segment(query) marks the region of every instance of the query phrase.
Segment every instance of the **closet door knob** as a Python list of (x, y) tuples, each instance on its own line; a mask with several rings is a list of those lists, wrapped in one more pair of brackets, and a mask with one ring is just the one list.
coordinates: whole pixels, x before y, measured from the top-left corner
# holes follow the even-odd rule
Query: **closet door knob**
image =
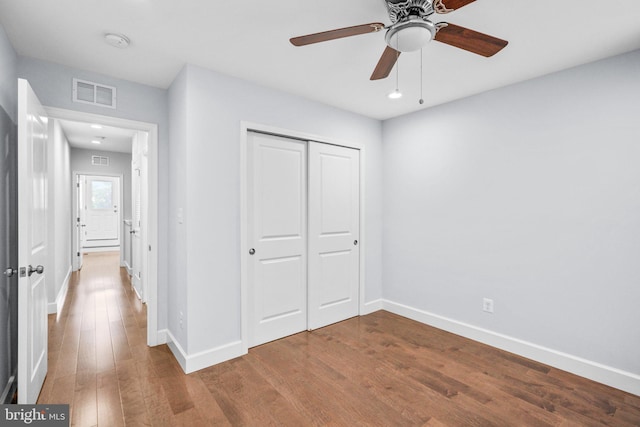
[(249, 250), (249, 254), (252, 255), (254, 255), (256, 251), (254, 250), (256, 249), (252, 248)]
[(355, 245), (353, 246), (357, 246), (358, 244), (358, 240), (354, 240), (353, 244)]

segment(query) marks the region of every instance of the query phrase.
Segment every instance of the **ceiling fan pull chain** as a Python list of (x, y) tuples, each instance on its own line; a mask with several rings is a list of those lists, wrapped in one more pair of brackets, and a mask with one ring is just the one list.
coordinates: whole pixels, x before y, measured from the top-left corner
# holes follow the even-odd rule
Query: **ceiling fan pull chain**
[(423, 78), (424, 80), (423, 71), (423, 50), (421, 47), (420, 52), (420, 96), (419, 103), (420, 105), (424, 104), (423, 93)]

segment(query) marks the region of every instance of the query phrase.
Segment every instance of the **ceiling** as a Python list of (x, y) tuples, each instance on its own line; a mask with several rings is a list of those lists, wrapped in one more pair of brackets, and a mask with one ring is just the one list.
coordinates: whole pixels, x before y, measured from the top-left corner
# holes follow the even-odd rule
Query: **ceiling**
[[(446, 21), (508, 40), (510, 44), (493, 58), (485, 58), (436, 42), (430, 43), (424, 50), (424, 104), (420, 106), (420, 53), (405, 53), (399, 59), (400, 89), (405, 95), (401, 100), (390, 100), (385, 96), (395, 88), (395, 69), (387, 80), (371, 82), (369, 77), (385, 47), (384, 31), (302, 47), (294, 47), (288, 41), (290, 37), (372, 22), (390, 23), (383, 0), (282, 0), (274, 1), (250, 0), (225, 2), (213, 0), (0, 0), (0, 20), (18, 54), (37, 58), (166, 89), (185, 63), (190, 63), (378, 119), (386, 119), (567, 68), (640, 48), (640, 0), (575, 0), (553, 1), (479, 0), (447, 15), (435, 15), (434, 22)], [(132, 42), (128, 49), (119, 49), (106, 44), (102, 38), (106, 32), (124, 33)]]
[[(58, 120), (66, 136), (70, 146), (74, 148), (78, 148), (105, 151), (128, 153), (132, 153), (132, 140), (136, 131), (108, 126), (100, 125), (99, 129), (97, 124), (78, 122), (66, 120)], [(91, 141), (100, 141), (99, 145)]]

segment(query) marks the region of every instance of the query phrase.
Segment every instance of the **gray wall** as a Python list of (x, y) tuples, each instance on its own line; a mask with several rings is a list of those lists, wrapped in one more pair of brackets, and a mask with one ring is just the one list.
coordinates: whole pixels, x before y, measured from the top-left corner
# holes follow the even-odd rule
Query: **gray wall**
[[(162, 231), (168, 228), (167, 211), (169, 178), (167, 173), (161, 172), (168, 170), (169, 129), (167, 103), (167, 90), (160, 89), (114, 78), (109, 76), (72, 68), (53, 63), (25, 57), (18, 57), (17, 76), (28, 80), (44, 106), (54, 107), (158, 124), (159, 151), (158, 202), (159, 206), (158, 219), (159, 236), (158, 247), (158, 329), (166, 329), (166, 317), (168, 278), (168, 235)], [(74, 77), (117, 87), (117, 109), (113, 109), (72, 102), (72, 81)]]
[[(640, 374), (640, 215), (640, 50), (385, 122), (383, 126), (383, 182), (384, 190), (383, 273), (384, 299), (632, 373)], [(481, 311), (483, 296), (495, 300), (495, 314), (488, 314)]]
[[(110, 152), (76, 148), (71, 148), (70, 155), (70, 161), (71, 173), (79, 172), (100, 175), (123, 175), (122, 189), (123, 205), (123, 219), (132, 219), (132, 177), (132, 165), (131, 167), (132, 157), (130, 153)], [(91, 157), (95, 155), (109, 157), (109, 165), (101, 166), (91, 165)]]
[[(247, 121), (366, 145), (366, 240), (362, 240), (366, 248), (366, 301), (378, 300), (382, 294), (380, 265), (381, 241), (381, 122), (193, 66), (186, 66), (169, 90), (172, 129), (171, 142), (170, 171), (172, 182), (169, 209), (170, 214), (169, 230), (172, 240), (169, 257), (172, 261), (169, 281), (174, 285), (170, 290), (169, 329), (189, 355), (212, 349), (240, 340), (240, 122)], [(187, 318), (188, 336), (178, 325), (178, 315), (181, 310)], [(184, 224), (179, 225), (175, 217), (179, 208), (184, 208)]]
[(48, 198), (49, 208), (47, 213), (48, 217), (48, 262), (47, 289), (49, 308), (49, 313), (54, 313), (58, 311), (57, 302), (63, 303), (61, 298), (66, 290), (65, 285), (70, 276), (72, 269), (72, 226), (76, 226), (72, 220), (72, 203), (71, 198), (72, 190), (70, 164), (70, 148), (67, 140), (58, 122), (51, 120), (49, 124), (48, 156)]
[(15, 123), (17, 114), (17, 69), (18, 57), (9, 40), (2, 26), (0, 24), (0, 105), (9, 115)]
[[(4, 31), (0, 24), (0, 109), (6, 111), (6, 115), (0, 111), (0, 270), (4, 271), (8, 267), (17, 268), (17, 202), (16, 198), (17, 190), (17, 181), (15, 165), (16, 161), (16, 142), (15, 127), (17, 95), (17, 85), (16, 72), (17, 56)], [(10, 377), (16, 368), (17, 334), (17, 275), (10, 279), (0, 276), (0, 395), (4, 391)]]

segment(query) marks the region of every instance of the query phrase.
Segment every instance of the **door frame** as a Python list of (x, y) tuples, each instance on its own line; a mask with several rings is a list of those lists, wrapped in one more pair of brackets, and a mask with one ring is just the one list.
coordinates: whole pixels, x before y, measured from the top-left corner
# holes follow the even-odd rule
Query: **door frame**
[(241, 121), (240, 140), (240, 201), (241, 205), (240, 220), (240, 265), (241, 269), (240, 273), (241, 311), (241, 339), (242, 354), (248, 353), (248, 337), (250, 301), (248, 293), (249, 287), (247, 274), (249, 259), (248, 229), (247, 225), (249, 188), (248, 175), (248, 135), (251, 131), (310, 142), (314, 142), (356, 149), (360, 151), (360, 195), (359, 199), (360, 209), (359, 228), (360, 241), (365, 243), (359, 247), (359, 294), (358, 315), (361, 316), (366, 313), (365, 304), (365, 287), (366, 235), (365, 212), (366, 206), (365, 202), (366, 186), (366, 150), (363, 144), (334, 139), (308, 133), (290, 130), (262, 124), (245, 121)]
[[(96, 173), (92, 172), (78, 171), (72, 171), (72, 206), (78, 208), (79, 200), (77, 196), (78, 192), (73, 190), (78, 189), (75, 185), (79, 176), (92, 176), (101, 177), (118, 178), (120, 183), (119, 210), (119, 238), (120, 242), (119, 246), (120, 256), (120, 266), (123, 266), (123, 251), (122, 247), (124, 243), (124, 228), (122, 222), (124, 219), (123, 215), (124, 201), (124, 192), (123, 190), (124, 178), (123, 174)], [(78, 244), (78, 227), (72, 227), (74, 247)], [(72, 271), (77, 271), (76, 266), (77, 258), (77, 252), (82, 252), (80, 248), (74, 249), (74, 260), (73, 264), (74, 270)], [(76, 218), (74, 214), (74, 219)]]
[(147, 132), (149, 136), (148, 143), (148, 176), (146, 192), (147, 192), (148, 232), (147, 242), (148, 246), (147, 259), (148, 259), (146, 280), (147, 325), (147, 346), (155, 346), (166, 342), (166, 338), (158, 329), (158, 212), (158, 169), (159, 163), (158, 124), (71, 110), (44, 106), (51, 119), (58, 119), (92, 123)]

